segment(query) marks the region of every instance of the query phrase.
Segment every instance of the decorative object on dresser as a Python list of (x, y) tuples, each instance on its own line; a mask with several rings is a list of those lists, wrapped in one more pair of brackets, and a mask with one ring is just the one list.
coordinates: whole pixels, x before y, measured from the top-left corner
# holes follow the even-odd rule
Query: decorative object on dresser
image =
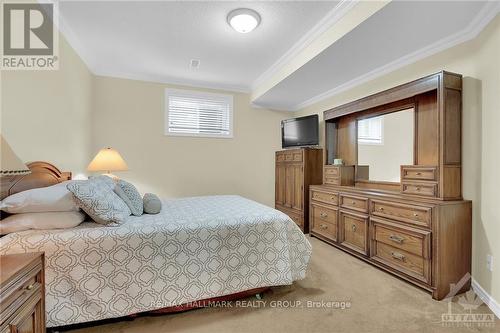
[[(310, 219), (312, 235), (431, 292), (434, 299), (442, 300), (450, 291), (450, 285), (458, 283), (471, 269), (472, 202), (461, 199), (461, 107), (462, 75), (442, 71), (420, 79), (335, 108), (324, 112), (325, 130), (324, 185), (310, 186)], [(332, 166), (333, 161), (341, 158), (346, 166)], [(470, 281), (459, 292), (470, 289)], [(359, 129), (361, 121), (364, 128)]]
[(5, 333), (45, 333), (45, 300), (44, 277), (44, 253), (23, 253), (19, 254), (4, 255), (0, 256), (0, 332)]
[(277, 151), (275, 158), (275, 208), (287, 214), (305, 233), (309, 233), (309, 201), (308, 190), (310, 185), (322, 183), (322, 160), (323, 150), (312, 148), (297, 149)]

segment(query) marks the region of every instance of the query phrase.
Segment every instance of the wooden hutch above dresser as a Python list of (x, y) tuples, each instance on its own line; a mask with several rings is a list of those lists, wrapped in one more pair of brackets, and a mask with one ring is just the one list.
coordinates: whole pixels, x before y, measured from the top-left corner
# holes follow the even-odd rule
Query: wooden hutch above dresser
[[(310, 235), (319, 238), (372, 264), (431, 292), (434, 299), (440, 300), (451, 293), (455, 294), (470, 289), (470, 281), (456, 290), (450, 290), (450, 285), (456, 285), (471, 269), (471, 241), (472, 205), (470, 201), (462, 200), (461, 146), (462, 76), (443, 71), (362, 99), (328, 110), (324, 112), (325, 138), (323, 185), (310, 186)], [(334, 165), (340, 158), (343, 165)]]

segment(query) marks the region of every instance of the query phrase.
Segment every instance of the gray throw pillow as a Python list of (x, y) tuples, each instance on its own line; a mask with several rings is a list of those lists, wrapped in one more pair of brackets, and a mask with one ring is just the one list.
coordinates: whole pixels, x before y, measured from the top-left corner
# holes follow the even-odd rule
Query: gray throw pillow
[(118, 180), (115, 188), (114, 189), (115, 193), (125, 202), (131, 211), (133, 215), (137, 216), (141, 216), (143, 213), (143, 200), (140, 194), (134, 185), (130, 183), (123, 180)]
[(158, 214), (161, 210), (161, 205), (162, 207), (161, 201), (157, 195), (150, 193), (146, 193), (143, 198), (144, 204), (144, 212), (148, 214)]
[(111, 189), (114, 189), (116, 184), (116, 181), (112, 178), (108, 176), (104, 175), (99, 175), (101, 176), (91, 176), (90, 175), (89, 180), (95, 181), (99, 181), (103, 183)]
[[(68, 190), (73, 193), (75, 200), (79, 207), (91, 217), (95, 222), (106, 225), (119, 225), (123, 223), (131, 213), (131, 211), (122, 199), (115, 193), (110, 185), (115, 183), (110, 183), (107, 179), (100, 177), (96, 177), (85, 181), (71, 183), (67, 185)], [(103, 176), (109, 179), (109, 177)]]

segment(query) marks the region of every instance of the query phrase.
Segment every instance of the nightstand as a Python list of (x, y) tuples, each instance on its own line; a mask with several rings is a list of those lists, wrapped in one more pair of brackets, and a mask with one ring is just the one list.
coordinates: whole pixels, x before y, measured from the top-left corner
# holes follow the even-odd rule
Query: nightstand
[(12, 254), (0, 256), (0, 333), (45, 333), (45, 297), (44, 274), (44, 253), (25, 253), (23, 254)]

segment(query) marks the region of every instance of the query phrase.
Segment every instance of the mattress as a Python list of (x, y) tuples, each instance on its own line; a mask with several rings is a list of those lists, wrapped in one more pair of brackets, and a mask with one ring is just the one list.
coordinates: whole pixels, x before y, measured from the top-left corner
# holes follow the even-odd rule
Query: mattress
[(289, 217), (276, 210), (239, 196), (207, 196), (164, 200), (161, 214), (130, 217), (123, 225), (116, 227), (105, 227), (92, 222), (85, 222), (75, 228), (58, 230), (32, 230), (10, 234), (0, 239), (0, 254), (44, 251), (46, 256), (46, 301), (47, 327), (53, 327), (111, 318), (167, 307), (262, 287), (289, 285), (294, 281), (304, 278), (311, 253), (311, 245), (301, 231)]

